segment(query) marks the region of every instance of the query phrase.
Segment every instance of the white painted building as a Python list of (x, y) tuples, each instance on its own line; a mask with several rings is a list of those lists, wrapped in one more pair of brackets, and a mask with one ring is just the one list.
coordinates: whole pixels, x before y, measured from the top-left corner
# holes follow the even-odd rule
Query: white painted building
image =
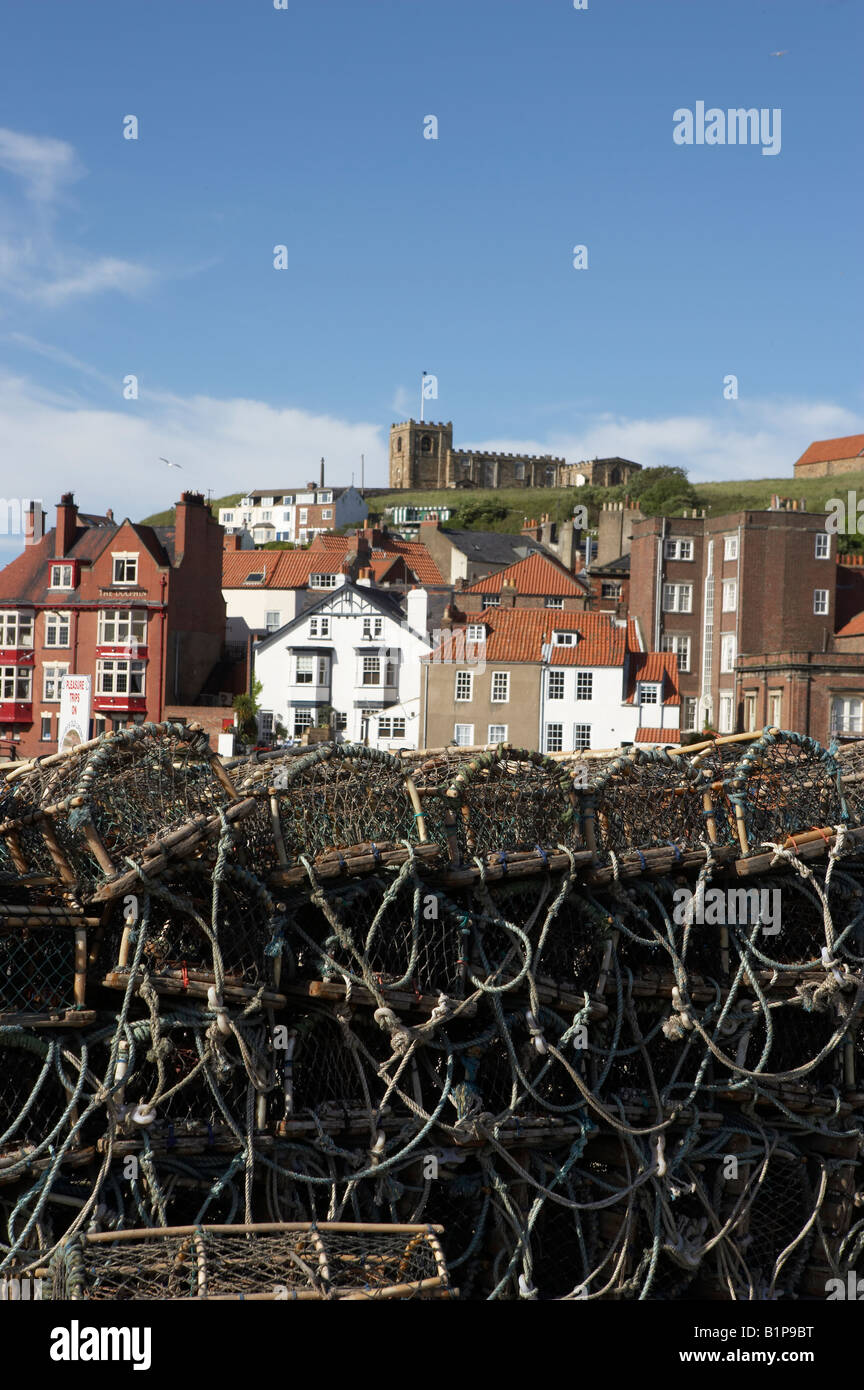
[(253, 490), (233, 506), (219, 508), (219, 522), (229, 534), (244, 528), (250, 530), (256, 546), (272, 541), (288, 541), (303, 544), (318, 534), (327, 533), (345, 526), (363, 524), (368, 517), (368, 506), (355, 487), (327, 487), (309, 483), (303, 490)]
[(409, 748), (418, 747), (421, 673), (420, 659), (432, 649), (426, 634), (427, 594), (421, 587), (409, 591), (404, 612), (396, 598), (365, 581), (354, 583), (340, 575), (342, 583), (255, 646), (255, 677), (262, 682), (260, 700), (262, 730), (266, 732), (279, 720), (288, 731), (289, 738), (300, 739), (304, 729), (316, 725), (322, 713), (332, 710), (335, 729), (342, 738), (382, 748)]

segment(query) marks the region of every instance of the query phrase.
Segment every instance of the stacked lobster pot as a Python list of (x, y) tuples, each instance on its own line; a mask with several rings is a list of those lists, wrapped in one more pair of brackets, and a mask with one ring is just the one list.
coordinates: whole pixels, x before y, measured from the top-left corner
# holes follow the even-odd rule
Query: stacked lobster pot
[(60, 1298), (182, 1298), (743, 1299), (817, 1297), (864, 1262), (857, 1212), (864, 1109), (864, 810), (855, 749), (838, 754), (801, 735), (772, 729), (677, 750), (639, 750), (591, 764), (506, 746), (473, 755), (452, 749), (400, 757), (350, 743), (221, 763), (197, 727), (166, 724), (117, 731), (71, 753), (16, 766), (0, 782), (0, 1273), (40, 1272)]

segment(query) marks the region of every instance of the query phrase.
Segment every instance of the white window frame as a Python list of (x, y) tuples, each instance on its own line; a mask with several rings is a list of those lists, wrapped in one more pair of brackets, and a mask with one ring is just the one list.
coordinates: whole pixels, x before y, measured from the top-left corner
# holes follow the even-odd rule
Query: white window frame
[(491, 686), (490, 703), (508, 703), (510, 694), (510, 671), (493, 671), (491, 675)]
[(310, 618), (309, 623), (309, 634), (310, 638), (325, 638), (329, 639), (330, 633), (330, 617), (319, 616)]
[(332, 520), (332, 508), (323, 508), (321, 514), (322, 520)]
[(831, 733), (858, 734), (862, 733), (862, 715), (864, 715), (864, 699), (858, 696), (850, 695), (837, 695), (831, 697), (830, 729)]
[(332, 573), (316, 573), (310, 575), (309, 587), (317, 589), (331, 589), (337, 587), (338, 579), (338, 575), (334, 572)]
[(32, 684), (33, 668), (13, 665), (0, 667), (0, 701), (19, 703), (32, 703)]
[(692, 605), (693, 587), (692, 583), (663, 583), (663, 612), (675, 612), (688, 613), (692, 612)]
[(682, 703), (683, 707), (682, 712), (682, 726), (683, 730), (688, 732), (696, 730), (698, 714), (698, 701), (696, 697), (684, 697)]
[(735, 633), (725, 632), (721, 634), (720, 674), (734, 674), (737, 657), (737, 638)]
[(733, 612), (737, 611), (737, 581), (734, 579), (724, 579), (722, 582), (722, 589), (721, 612)]
[(506, 744), (508, 740), (508, 730), (509, 726), (505, 724), (489, 724), (487, 732), (487, 743), (495, 745), (500, 744)]
[(680, 673), (688, 673), (690, 669), (691, 639), (689, 635), (669, 633), (664, 633), (661, 638), (661, 650), (676, 655), (678, 662), (678, 669)]
[(815, 535), (814, 558), (819, 559), (830, 559), (830, 536), (828, 532), (822, 532)]
[(661, 686), (659, 682), (648, 682), (638, 681), (638, 691), (637, 702), (639, 706), (649, 706), (657, 707), (662, 703), (661, 698)]
[(544, 601), (544, 608), (552, 610), (563, 610), (564, 601), (563, 597), (547, 596)]
[(544, 724), (544, 750), (546, 754), (564, 752), (564, 725), (562, 721), (555, 721)]
[(294, 676), (294, 684), (302, 684), (312, 686), (315, 682), (315, 659), (312, 653), (299, 652), (295, 655)]
[[(40, 714), (40, 742), (52, 742), (52, 714)], [(46, 723), (47, 725), (47, 734), (46, 731)]]
[(99, 609), (97, 631), (97, 645), (120, 646), (139, 646), (146, 645), (147, 633), (147, 615), (145, 610), (131, 608)]
[(281, 626), (281, 610), (265, 610), (265, 627), (268, 632), (278, 631)]
[[(51, 565), (50, 574), (50, 582), (49, 587), (53, 589), (69, 590), (74, 588), (74, 566), (71, 564), (57, 563)], [(68, 582), (64, 577), (68, 572)]]
[(718, 732), (722, 734), (728, 734), (733, 732), (734, 717), (733, 704), (733, 696), (728, 693), (721, 693), (719, 697), (718, 718)]
[(313, 709), (294, 707), (292, 710), (292, 726), (294, 738), (299, 738), (305, 730), (314, 726), (315, 713)]
[(455, 673), (454, 696), (454, 702), (459, 703), (470, 703), (473, 699), (473, 672), (467, 671), (458, 671)]
[[(144, 698), (146, 694), (146, 662), (137, 660), (110, 657), (98, 659), (96, 665), (96, 695), (111, 697)], [(123, 676), (126, 681), (126, 690), (121, 690), (116, 688), (118, 682)], [(140, 689), (132, 690), (133, 678), (140, 678)], [(109, 676), (111, 689), (105, 682)]]
[(666, 539), (664, 547), (664, 558), (673, 560), (688, 561), (693, 561), (693, 542), (691, 538), (671, 537)]
[(486, 642), (486, 628), (484, 624), (468, 624), (466, 630), (466, 641), (477, 642)]
[(578, 634), (574, 631), (555, 631), (553, 639), (555, 646), (575, 646)]
[(547, 700), (553, 701), (564, 700), (565, 696), (565, 672), (562, 670), (548, 671), (547, 682)]
[(380, 617), (364, 617), (362, 621), (363, 625), (362, 630), (362, 641), (371, 641), (383, 635), (383, 619)]
[(474, 746), (474, 724), (460, 723), (455, 723), (454, 730), (453, 742), (455, 746), (464, 747), (469, 747)]
[(781, 727), (783, 699), (782, 698), (782, 690), (768, 690), (769, 727)]
[(69, 663), (49, 663), (42, 666), (43, 681), (42, 700), (46, 703), (60, 703), (63, 679), (68, 673)]
[(738, 559), (738, 538), (737, 534), (724, 536), (724, 554), (723, 556), (724, 562), (730, 561), (734, 561)]
[(576, 701), (589, 701), (593, 700), (593, 671), (577, 670), (576, 674), (575, 693), (575, 697)]
[(0, 612), (0, 648), (9, 649), (32, 649), (34, 644), (34, 614), (30, 612), (23, 612), (17, 609), (5, 609)]
[(828, 589), (814, 589), (813, 612), (815, 616), (827, 616), (829, 612), (829, 599), (830, 597)]
[[(139, 552), (111, 552), (112, 558), (112, 587), (137, 587), (139, 583)], [(119, 580), (117, 576), (119, 566), (123, 567), (124, 577)], [(131, 578), (126, 572), (131, 566), (133, 573)]]
[(577, 723), (574, 727), (573, 747), (575, 751), (582, 751), (591, 747), (591, 724)]

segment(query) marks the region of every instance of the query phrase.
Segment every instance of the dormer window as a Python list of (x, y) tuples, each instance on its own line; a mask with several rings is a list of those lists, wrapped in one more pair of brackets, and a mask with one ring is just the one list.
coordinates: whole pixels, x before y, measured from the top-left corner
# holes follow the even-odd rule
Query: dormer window
[(138, 553), (112, 553), (113, 565), (113, 585), (136, 585), (138, 581)]
[(50, 580), (50, 587), (60, 589), (71, 589), (75, 587), (74, 566), (70, 564), (53, 564), (51, 567)]
[(484, 624), (469, 624), (467, 627), (467, 640), (473, 642), (484, 642), (486, 639), (486, 629)]
[(554, 634), (554, 644), (557, 646), (575, 646), (578, 634), (574, 632), (556, 631)]
[(660, 684), (653, 682), (639, 682), (638, 685), (639, 690), (638, 701), (640, 705), (656, 705), (660, 703)]

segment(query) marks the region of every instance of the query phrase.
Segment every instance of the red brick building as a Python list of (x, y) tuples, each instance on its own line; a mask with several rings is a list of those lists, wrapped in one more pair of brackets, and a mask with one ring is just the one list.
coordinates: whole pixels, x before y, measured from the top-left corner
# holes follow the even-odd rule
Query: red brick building
[[(837, 626), (838, 574), (836, 536), (826, 530), (825, 514), (779, 509), (706, 518), (648, 518), (634, 523), (631, 554), (630, 615), (639, 621), (647, 647), (677, 653), (682, 703), (682, 730), (700, 730), (707, 724), (723, 733), (773, 724), (827, 737), (829, 720), (826, 709), (798, 698), (795, 681), (812, 677), (793, 677), (788, 664), (794, 652), (796, 668), (813, 666), (815, 655), (832, 651)], [(845, 617), (855, 604), (856, 585), (846, 584), (841, 595)]]
[(55, 527), (0, 571), (0, 746), (23, 757), (56, 750), (61, 681), (66, 673), (92, 676), (91, 736), (129, 721), (162, 720), (172, 707), (194, 705), (224, 655), (226, 606), (222, 595), (222, 532), (200, 493), (184, 493), (176, 507), (175, 526), (157, 527), (79, 513), (70, 492), (58, 503)]

